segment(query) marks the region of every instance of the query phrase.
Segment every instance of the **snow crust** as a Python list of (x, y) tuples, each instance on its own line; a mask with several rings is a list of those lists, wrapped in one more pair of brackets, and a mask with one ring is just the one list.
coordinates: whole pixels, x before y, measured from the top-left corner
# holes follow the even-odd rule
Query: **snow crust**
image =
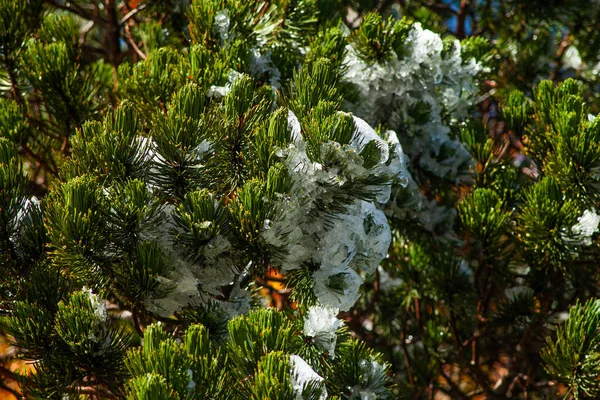
[(383, 399), (387, 398), (387, 389), (385, 385), (385, 379), (386, 373), (385, 366), (381, 364), (373, 358), (369, 360), (360, 360), (359, 365), (362, 377), (362, 382), (350, 388), (351, 394), (349, 399), (372, 400)]
[[(343, 146), (335, 142), (323, 143), (323, 149), (340, 161), (341, 166), (327, 167), (312, 161), (308, 157), (299, 122), (291, 110), (288, 117), (288, 125), (294, 142), (284, 149), (279, 149), (278, 155), (284, 159), (292, 178), (293, 187), (289, 196), (282, 198), (279, 207), (280, 213), (267, 224), (261, 235), (267, 244), (283, 250), (284, 255), (275, 261), (284, 274), (306, 265), (318, 266), (313, 273), (314, 283), (313, 291), (322, 305), (347, 311), (354, 305), (359, 296), (359, 289), (363, 282), (362, 274), (371, 274), (385, 257), (391, 241), (391, 232), (384, 212), (378, 209), (375, 203), (362, 200), (354, 200), (339, 211), (327, 209), (346, 193), (345, 184), (350, 181), (368, 181), (368, 177), (387, 176), (399, 182), (408, 182), (408, 177), (401, 146), (398, 142), (384, 140), (362, 119), (354, 117), (356, 132), (350, 144)], [(381, 156), (377, 165), (369, 169), (365, 168), (359, 153), (370, 141), (375, 141), (381, 152)], [(377, 203), (386, 203), (391, 193), (390, 185), (373, 186)]]
[(335, 357), (335, 351), (337, 340), (336, 330), (343, 326), (343, 322), (336, 317), (340, 310), (327, 306), (322, 306), (318, 305), (310, 308), (304, 320), (304, 328), (303, 332), (305, 336), (313, 338), (314, 342), (324, 348), (332, 359)]
[(292, 379), (292, 386), (298, 400), (304, 400), (303, 391), (309, 383), (316, 384), (321, 387), (323, 391), (318, 400), (325, 400), (327, 397), (327, 392), (324, 383), (324, 379), (313, 370), (308, 363), (299, 356), (295, 355), (290, 355), (290, 375)]
[[(394, 53), (392, 59), (385, 63), (372, 63), (362, 60), (352, 45), (348, 46), (346, 59), (347, 71), (344, 78), (358, 89), (360, 100), (355, 103), (347, 102), (344, 107), (374, 126), (381, 123), (397, 132), (404, 151), (414, 166), (434, 176), (459, 182), (469, 177), (461, 172), (468, 170), (472, 158), (463, 145), (452, 136), (451, 128), (469, 117), (468, 111), (477, 98), (476, 76), (483, 68), (475, 59), (462, 62), (460, 42), (455, 41), (451, 49), (445, 51), (441, 37), (415, 23), (409, 32), (404, 46), (405, 50), (400, 57)], [(386, 214), (402, 219), (415, 218), (428, 230), (449, 229), (455, 216), (448, 210), (425, 198), (409, 175), (407, 188), (398, 186)]]
[(582, 216), (578, 218), (578, 222), (571, 228), (572, 232), (576, 235), (580, 243), (586, 246), (590, 246), (592, 243), (592, 235), (598, 231), (598, 226), (600, 223), (600, 215), (598, 215), (594, 209), (589, 210), (585, 210)]

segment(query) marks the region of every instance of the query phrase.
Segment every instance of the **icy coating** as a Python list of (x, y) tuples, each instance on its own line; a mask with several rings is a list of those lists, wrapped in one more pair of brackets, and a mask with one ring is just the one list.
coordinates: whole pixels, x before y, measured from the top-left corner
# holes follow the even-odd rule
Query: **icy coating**
[[(287, 124), (294, 142), (287, 148), (277, 150), (281, 159), (287, 165), (293, 185), (290, 192), (278, 200), (274, 217), (266, 221), (260, 236), (266, 249), (277, 248), (279, 256), (273, 256), (271, 262), (285, 274), (308, 265), (312, 270), (314, 294), (322, 306), (344, 311), (349, 310), (357, 301), (364, 276), (372, 273), (386, 256), (391, 240), (391, 233), (385, 214), (372, 202), (350, 198), (343, 207), (323, 212), (341, 196), (347, 196), (345, 185), (348, 181), (370, 182), (371, 178), (383, 177), (389, 181), (406, 182), (408, 178), (401, 146), (398, 142), (384, 140), (363, 120), (355, 118), (355, 134), (351, 143), (343, 146), (335, 142), (323, 143), (341, 162), (339, 166), (327, 168), (309, 159), (297, 118), (290, 112)], [(173, 240), (178, 230), (173, 219), (175, 209), (174, 205), (165, 205), (162, 210), (162, 223), (147, 228), (143, 239), (158, 242), (171, 265), (169, 276), (162, 276), (157, 279), (171, 290), (166, 297), (145, 299), (148, 310), (162, 316), (170, 316), (186, 307), (209, 307), (219, 319), (226, 320), (250, 310), (251, 296), (240, 284), (250, 266), (237, 265), (244, 255), (238, 254), (227, 235), (218, 235), (200, 250), (202, 262), (190, 261)], [(366, 168), (359, 153), (370, 141), (375, 141), (381, 154), (378, 164)], [(379, 184), (368, 186), (377, 202), (385, 204), (391, 194), (390, 184)], [(150, 138), (144, 141), (145, 150), (152, 162), (163, 162)], [(212, 147), (210, 143), (204, 141), (195, 154), (201, 162)], [(336, 345), (329, 339), (329, 344), (322, 343), (332, 356)], [(228, 299), (223, 301), (222, 291), (225, 286), (230, 288)]]
[[(359, 91), (360, 99), (357, 103), (346, 103), (344, 107), (373, 125), (381, 124), (398, 132), (404, 152), (408, 155), (414, 166), (434, 176), (459, 182), (466, 177), (459, 174), (470, 163), (471, 156), (459, 141), (450, 136), (450, 127), (467, 119), (469, 108), (474, 104), (478, 92), (475, 77), (483, 68), (474, 58), (463, 63), (459, 41), (455, 41), (451, 49), (444, 51), (443, 41), (438, 34), (423, 29), (419, 23), (415, 23), (408, 34), (404, 54), (400, 57), (394, 53), (392, 59), (385, 63), (368, 63), (362, 60), (352, 46), (348, 46), (345, 61), (348, 69), (343, 79), (354, 84)], [(409, 178), (409, 201), (394, 199), (386, 213), (405, 220), (407, 213), (423, 223), (426, 229), (432, 230), (439, 225), (450, 226), (454, 216), (447, 214), (447, 210), (428, 200), (420, 193), (416, 184)]]
[(367, 360), (360, 360), (359, 365), (362, 377), (362, 382), (349, 389), (351, 392), (350, 399), (363, 400), (375, 400), (388, 398), (385, 379), (386, 375), (385, 366), (373, 359)]
[(322, 392), (319, 397), (319, 400), (323, 400), (327, 398), (327, 391), (324, 384), (324, 378), (319, 375), (299, 356), (295, 355), (290, 355), (290, 374), (292, 381), (292, 386), (297, 399), (300, 400), (304, 399), (303, 392), (308, 384), (311, 384), (321, 388)]
[[(205, 306), (210, 308), (217, 319), (226, 320), (249, 311), (251, 298), (249, 292), (241, 288), (238, 281), (241, 269), (236, 262), (240, 258), (235, 252), (228, 238), (224, 235), (218, 235), (201, 249), (202, 263), (196, 263), (189, 261), (183, 251), (175, 244), (174, 237), (178, 232), (173, 217), (176, 207), (170, 204), (162, 207), (160, 223), (147, 227), (142, 236), (143, 239), (157, 242), (171, 265), (169, 276), (161, 276), (156, 279), (170, 290), (167, 296), (162, 298), (149, 298), (145, 300), (146, 309), (164, 317), (170, 316), (188, 306), (195, 307)], [(162, 158), (156, 151), (155, 145), (152, 139), (143, 139), (144, 150), (148, 155), (148, 161), (163, 162)], [(203, 141), (194, 152), (198, 160), (202, 160), (210, 150), (211, 144), (207, 141)], [(231, 291), (227, 301), (217, 298), (221, 293), (222, 287), (231, 286)], [(155, 189), (150, 182), (147, 187), (151, 191)]]
[(600, 223), (600, 215), (598, 215), (594, 209), (590, 210), (585, 210), (582, 216), (578, 218), (578, 223), (572, 227), (572, 231), (576, 236), (580, 243), (586, 246), (590, 246), (592, 243), (592, 237), (594, 233), (598, 231), (598, 226)]
[(82, 291), (88, 295), (91, 308), (94, 315), (94, 325), (87, 335), (88, 339), (96, 343), (98, 343), (99, 347), (95, 354), (102, 354), (110, 345), (112, 338), (109, 331), (109, 318), (106, 307), (105, 301), (92, 292), (91, 290), (84, 287)]
[[(356, 135), (347, 147), (334, 142), (323, 143), (325, 147), (343, 161), (344, 168), (324, 168), (321, 164), (311, 161), (306, 153), (306, 145), (301, 136), (297, 118), (290, 112), (288, 121), (294, 142), (286, 149), (281, 149), (281, 156), (285, 158), (293, 182), (292, 195), (281, 200), (278, 217), (265, 226), (262, 236), (269, 245), (282, 249), (284, 255), (274, 261), (284, 274), (307, 265), (313, 269), (314, 293), (321, 304), (345, 311), (349, 310), (359, 297), (359, 289), (363, 282), (362, 274), (371, 274), (385, 257), (391, 242), (391, 233), (385, 214), (371, 202), (356, 199), (340, 212), (326, 215), (320, 210), (333, 202), (335, 198), (345, 192), (344, 184), (350, 180), (354, 181), (372, 176), (386, 176), (401, 182), (406, 182), (408, 174), (406, 170), (401, 145), (382, 140), (365, 121), (355, 117)], [(372, 140), (377, 141), (381, 154), (379, 164), (369, 169), (365, 168), (358, 153)], [(386, 203), (390, 195), (390, 185), (380, 185), (373, 188), (377, 202)]]
[[(345, 104), (345, 108), (354, 112), (355, 133), (350, 143), (345, 145), (331, 141), (322, 143), (322, 152), (336, 160), (328, 166), (310, 160), (299, 120), (290, 110), (288, 117), (288, 127), (292, 141), (287, 147), (277, 149), (277, 156), (286, 166), (292, 182), (292, 189), (276, 201), (274, 215), (266, 220), (260, 234), (260, 241), (270, 256), (270, 263), (285, 274), (306, 270), (312, 280), (312, 289), (319, 306), (346, 311), (356, 303), (365, 277), (373, 273), (386, 256), (392, 238), (386, 215), (401, 219), (417, 219), (426, 230), (435, 231), (440, 225), (451, 226), (455, 214), (422, 195), (406, 166), (409, 159), (419, 168), (444, 179), (460, 180), (458, 173), (471, 157), (459, 141), (450, 137), (450, 126), (464, 120), (477, 92), (474, 77), (482, 67), (473, 59), (463, 63), (459, 41), (446, 51), (439, 36), (414, 24), (405, 43), (405, 56), (394, 58), (386, 64), (366, 64), (349, 45), (346, 60), (348, 68), (344, 78), (358, 86), (361, 100), (358, 104)], [(163, 207), (163, 223), (147, 229), (145, 239), (159, 242), (171, 265), (171, 272), (157, 279), (173, 290), (162, 299), (149, 298), (145, 301), (149, 310), (163, 316), (170, 316), (188, 306), (209, 308), (223, 321), (250, 310), (251, 296), (242, 284), (247, 266), (237, 264), (244, 257), (237, 253), (228, 236), (220, 234), (201, 249), (202, 263), (190, 261), (173, 240), (177, 228), (173, 221), (174, 206)], [(276, 80), (278, 74), (268, 71), (272, 65), (267, 53), (255, 52), (256, 74), (267, 73)], [(375, 165), (366, 166), (360, 153), (373, 140), (381, 154)], [(361, 184), (361, 190), (370, 193), (369, 200), (353, 197), (349, 186)], [(146, 140), (145, 146), (152, 162), (162, 162), (151, 140)], [(211, 143), (203, 142), (196, 152), (199, 161), (210, 155)], [(211, 95), (224, 96), (230, 90), (228, 86), (211, 88)], [(219, 16), (217, 26), (225, 32), (228, 17), (225, 13)], [(371, 127), (380, 124), (392, 129), (380, 135)], [(324, 345), (332, 355), (335, 343)], [(223, 288), (229, 288), (227, 300), (222, 297)], [(230, 83), (239, 75), (232, 71)], [(387, 203), (385, 212), (377, 207)]]
[(309, 310), (304, 320), (304, 328), (303, 332), (305, 336), (313, 338), (313, 341), (318, 345), (324, 348), (332, 359), (335, 357), (335, 351), (337, 340), (336, 330), (344, 325), (341, 320), (337, 319), (338, 309), (326, 306), (312, 306)]

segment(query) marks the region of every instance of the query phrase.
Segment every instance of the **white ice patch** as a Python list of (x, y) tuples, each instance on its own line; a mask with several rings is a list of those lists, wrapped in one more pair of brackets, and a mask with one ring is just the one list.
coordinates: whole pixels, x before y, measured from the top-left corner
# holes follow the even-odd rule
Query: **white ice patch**
[(576, 46), (570, 45), (564, 53), (563, 58), (563, 68), (570, 68), (575, 70), (579, 70), (582, 67), (583, 63), (582, 59), (578, 50)]
[(400, 286), (405, 282), (399, 278), (392, 278), (387, 271), (386, 271), (380, 266), (378, 267), (379, 281), (379, 286), (380, 290), (385, 291), (383, 292), (390, 291)]
[(315, 284), (313, 290), (315, 295), (319, 301), (324, 305), (339, 309), (343, 311), (348, 311), (356, 302), (360, 296), (359, 290), (364, 280), (353, 270), (350, 267), (344, 266), (339, 267), (323, 266), (313, 274)]
[(362, 359), (359, 363), (359, 367), (363, 377), (362, 382), (349, 389), (351, 392), (350, 399), (371, 400), (386, 399), (388, 391), (385, 385), (386, 381), (386, 371), (385, 366), (373, 359), (367, 360)]
[[(391, 240), (391, 233), (385, 214), (371, 202), (357, 200), (334, 212), (325, 210), (346, 194), (344, 185), (349, 181), (361, 180), (368, 181), (374, 176), (382, 176), (402, 182), (407, 180), (409, 175), (405, 168), (402, 148), (392, 134), (386, 133), (390, 140), (382, 139), (363, 119), (355, 118), (356, 131), (350, 144), (343, 146), (335, 142), (324, 142), (321, 149), (340, 161), (335, 165), (325, 166), (313, 161), (308, 157), (299, 122), (296, 116), (290, 111), (287, 119), (293, 142), (287, 148), (279, 149), (277, 154), (288, 166), (293, 184), (291, 192), (280, 200), (277, 213), (264, 228), (260, 235), (267, 244), (282, 249), (282, 255), (275, 261), (284, 274), (308, 264), (319, 266), (313, 274), (314, 282), (313, 290), (321, 304), (345, 311), (351, 308), (357, 300), (363, 280), (359, 274), (367, 275), (373, 273), (379, 264), (386, 256)], [(376, 141), (381, 154), (379, 163), (370, 169), (364, 167), (360, 152), (370, 141)], [(386, 203), (390, 194), (390, 185), (373, 186), (377, 202)]]
[(195, 390), (196, 384), (194, 380), (193, 379), (193, 371), (190, 369), (189, 369), (186, 371), (189, 377), (188, 388), (187, 386), (188, 392), (193, 392), (191, 391)]
[(230, 92), (232, 84), (238, 79), (241, 74), (236, 71), (231, 70), (228, 76), (228, 83), (223, 86), (218, 86), (212, 85), (209, 89), (207, 96), (209, 97), (222, 98), (226, 96)]
[(305, 336), (313, 338), (314, 342), (324, 348), (329, 354), (330, 358), (334, 358), (337, 339), (336, 330), (343, 326), (343, 322), (336, 317), (339, 312), (339, 309), (328, 306), (322, 306), (318, 305), (310, 308), (304, 320), (304, 328), (303, 332)]
[(279, 89), (281, 85), (280, 86), (281, 73), (276, 67), (272, 61), (270, 54), (270, 52), (265, 53), (261, 53), (259, 49), (254, 48), (250, 50), (250, 71), (253, 77), (259, 76), (266, 73), (269, 75), (269, 83), (273, 89)]
[(105, 301), (92, 292), (91, 289), (83, 288), (83, 289), (88, 295), (89, 299), (94, 315), (94, 316), (97, 321), (97, 325), (102, 325), (108, 322), (108, 316)]
[(94, 315), (94, 324), (88, 333), (86, 338), (100, 345), (95, 354), (101, 354), (110, 347), (112, 339), (108, 328), (109, 318), (106, 307), (106, 302), (91, 291), (91, 290), (84, 287), (83, 292), (87, 294), (89, 298), (91, 308)]
[(600, 222), (600, 215), (598, 215), (594, 209), (591, 210), (585, 210), (582, 216), (578, 218), (578, 223), (571, 228), (572, 232), (576, 235), (581, 244), (589, 247), (592, 243), (592, 235), (598, 231), (598, 226)]
[(292, 386), (297, 400), (303, 400), (303, 392), (308, 384), (312, 383), (313, 385), (317, 385), (322, 388), (322, 392), (318, 400), (325, 400), (327, 397), (327, 392), (324, 383), (324, 379), (319, 375), (299, 356), (295, 355), (290, 355), (290, 368), (291, 366), (290, 374), (292, 381)]
[(218, 35), (220, 39), (221, 45), (228, 44), (233, 38), (229, 31), (230, 23), (229, 13), (228, 9), (224, 9), (218, 12), (217, 12), (214, 18), (214, 23), (213, 28)]
[[(358, 103), (347, 103), (343, 106), (372, 125), (381, 124), (397, 132), (404, 151), (416, 167), (441, 178), (459, 182), (470, 179), (469, 170), (471, 155), (459, 141), (451, 136), (450, 126), (456, 126), (470, 116), (469, 112), (479, 94), (475, 77), (483, 68), (475, 59), (462, 61), (460, 42), (455, 41), (452, 47), (443, 54), (443, 41), (439, 35), (423, 28), (416, 22), (410, 30), (404, 45), (405, 50), (401, 56), (394, 54), (384, 63), (373, 63), (364, 61), (352, 45), (348, 46), (345, 59), (347, 67), (344, 79), (356, 87), (360, 95)], [(437, 214), (432, 220), (429, 211), (436, 208), (425, 199), (394, 205), (398, 193), (393, 193), (392, 207), (385, 212), (397, 218), (416, 217), (431, 231), (437, 223), (454, 217)], [(414, 186), (410, 191), (411, 196), (420, 197), (419, 187)], [(410, 174), (406, 173), (404, 184), (411, 182)], [(397, 185), (395, 190), (407, 194), (406, 190)], [(451, 223), (443, 225), (451, 227)]]
[[(232, 284), (236, 278), (236, 257), (232, 246), (228, 239), (222, 235), (217, 236), (201, 249), (203, 260), (202, 265), (188, 260), (185, 255), (175, 244), (173, 240), (173, 230), (175, 226), (173, 219), (174, 206), (170, 205), (164, 208), (161, 222), (155, 226), (154, 230), (145, 232), (144, 239), (157, 242), (170, 261), (172, 267), (168, 276), (163, 276), (156, 278), (164, 287), (171, 289), (165, 297), (146, 299), (145, 304), (148, 310), (161, 316), (168, 317), (188, 306), (201, 306), (206, 304), (221, 293), (222, 287)], [(233, 316), (246, 312), (249, 308), (249, 300), (247, 295), (234, 289), (231, 294), (230, 301), (221, 301), (217, 302), (226, 314)]]
[(534, 291), (530, 288), (525, 286), (516, 286), (509, 288), (505, 289), (505, 294), (508, 300), (513, 301), (515, 300), (521, 295), (533, 296)]

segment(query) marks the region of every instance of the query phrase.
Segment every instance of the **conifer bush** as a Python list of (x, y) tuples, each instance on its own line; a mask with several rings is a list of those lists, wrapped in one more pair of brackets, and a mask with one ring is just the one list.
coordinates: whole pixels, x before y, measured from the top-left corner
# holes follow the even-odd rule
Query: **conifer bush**
[[(585, 13), (586, 3), (555, 1), (551, 10), (534, 17), (530, 2), (281, 0), (263, 1), (225, 0), (114, 1), (0, 0), (0, 303), (2, 307), (0, 330), (10, 344), (0, 367), (1, 389), (22, 398), (245, 399), (594, 398), (600, 394), (599, 224), (600, 132), (592, 63), (599, 52), (595, 34), (584, 42), (582, 25), (597, 23), (598, 12)], [(533, 27), (552, 47), (524, 43)], [(507, 27), (497, 25), (503, 12), (511, 16)]]

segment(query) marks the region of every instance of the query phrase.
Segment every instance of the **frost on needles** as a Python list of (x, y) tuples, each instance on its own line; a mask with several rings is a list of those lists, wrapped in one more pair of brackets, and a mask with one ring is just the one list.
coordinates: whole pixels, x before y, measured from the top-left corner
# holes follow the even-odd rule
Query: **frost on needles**
[[(111, 68), (84, 69), (68, 56), (80, 51), (73, 42), (47, 43), (33, 38), (25, 53), (31, 61), (51, 53), (65, 63), (44, 64), (44, 74), (29, 73), (30, 82), (40, 93), (59, 86), (86, 105), (77, 119), (61, 114), (59, 120), (69, 121), (69, 156), (60, 164), (50, 193), (39, 202), (24, 195), (27, 182), (12, 141), (0, 139), (0, 180), (10, 191), (1, 207), (11, 212), (6, 231), (13, 259), (40, 266), (31, 282), (43, 282), (54, 295), (48, 310), (29, 300), (18, 301), (8, 324), (26, 359), (35, 361), (39, 371), (54, 370), (53, 357), (69, 357), (76, 371), (67, 365), (49, 375), (34, 375), (36, 396), (59, 392), (81, 378), (81, 371), (96, 370), (95, 384), (131, 398), (157, 397), (226, 398), (231, 387), (235, 398), (324, 398), (341, 394), (352, 399), (389, 398), (388, 366), (375, 351), (350, 336), (338, 313), (350, 311), (360, 298), (362, 284), (372, 278), (387, 255), (393, 236), (387, 218), (414, 217), (430, 231), (443, 219), (430, 211), (437, 206), (418, 191), (419, 170), (449, 180), (462, 180), (460, 172), (469, 157), (450, 131), (466, 118), (475, 93), (474, 78), (481, 66), (472, 59), (462, 61), (459, 43), (443, 43), (439, 36), (407, 21), (387, 21), (368, 13), (360, 29), (350, 34), (338, 27), (317, 29), (318, 11), (315, 2), (301, 1), (291, 10), (243, 1), (193, 1), (188, 11), (191, 46), (182, 49), (167, 45), (150, 48), (146, 58), (132, 64), (124, 62), (116, 69), (118, 108), (89, 102), (83, 91)], [(262, 309), (259, 280), (275, 271), (285, 276), (296, 310), (285, 313)], [(131, 348), (135, 335), (121, 327), (104, 298), (129, 310), (143, 346)], [(74, 20), (47, 17), (43, 37), (79, 31)], [(46, 100), (58, 113), (70, 110), (54, 96)], [(388, 35), (383, 47), (374, 46), (374, 31)], [(32, 315), (45, 326), (39, 332), (27, 322)], [(170, 336), (173, 326), (182, 327), (177, 338)], [(11, 119), (23, 111), (11, 105)], [(167, 359), (172, 369), (163, 370)]]
[[(471, 155), (456, 136), (456, 129), (469, 118), (469, 111), (475, 102), (478, 92), (476, 77), (483, 69), (481, 63), (463, 51), (460, 42), (454, 39), (443, 39), (437, 34), (421, 27), (419, 23), (410, 24), (406, 21), (384, 20), (379, 14), (367, 14), (361, 26), (349, 36), (349, 42), (344, 60), (347, 70), (343, 76), (344, 80), (351, 83), (358, 93), (358, 100), (346, 101), (344, 106), (373, 126), (380, 124), (391, 131), (384, 133), (391, 139), (397, 136), (407, 157), (409, 170), (422, 180), (422, 175), (457, 183), (470, 179)], [(430, 232), (445, 233), (451, 229), (455, 214), (450, 210), (423, 196), (413, 176), (409, 174), (407, 187), (396, 185), (392, 199), (386, 207), (386, 215), (403, 220), (415, 220)]]

